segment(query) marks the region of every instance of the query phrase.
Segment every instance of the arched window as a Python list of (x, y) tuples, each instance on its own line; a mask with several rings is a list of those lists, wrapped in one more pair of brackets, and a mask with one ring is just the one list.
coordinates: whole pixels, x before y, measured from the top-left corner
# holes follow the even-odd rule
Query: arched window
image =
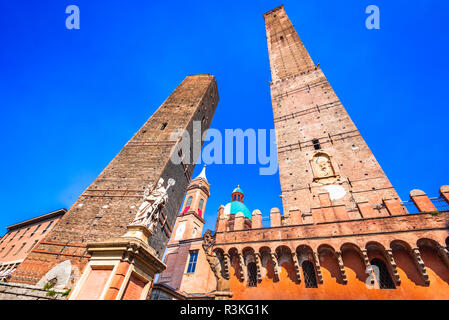
[(199, 208), (199, 210), (203, 211), (204, 199), (200, 199)]
[(377, 267), (379, 271), (377, 275), (377, 273), (375, 269), (375, 274), (379, 284), (381, 290), (382, 289), (396, 289), (395, 285), (385, 264), (382, 260), (375, 258), (371, 260), (371, 265)]
[(193, 197), (191, 196), (190, 196), (187, 201), (186, 206), (190, 206), (192, 202)]
[(256, 287), (257, 285), (257, 267), (255, 262), (251, 262), (247, 264), (248, 276), (248, 285), (251, 287)]
[(317, 283), (317, 279), (316, 277), (314, 265), (309, 261), (307, 260), (302, 263), (302, 267), (304, 275), (304, 279), (306, 288), (318, 288)]

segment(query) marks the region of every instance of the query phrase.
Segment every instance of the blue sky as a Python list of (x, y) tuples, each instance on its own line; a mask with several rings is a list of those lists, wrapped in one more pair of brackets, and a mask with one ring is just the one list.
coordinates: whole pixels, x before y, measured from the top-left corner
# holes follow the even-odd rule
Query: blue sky
[[(209, 73), (216, 75), (221, 99), (211, 126), (223, 131), (227, 128), (273, 128), (269, 86), (270, 76), (263, 13), (281, 4), (277, 1), (181, 1), (49, 0), (45, 1), (1, 1), (0, 6), (0, 134), (2, 141), (0, 164), (1, 234), (7, 225), (63, 207), (68, 208), (184, 78), (188, 74)], [(449, 2), (445, 1), (346, 1), (284, 1), (282, 3), (314, 61), (320, 65), (340, 99), (403, 200), (408, 200), (409, 191), (416, 187), (436, 196), (440, 185), (449, 184), (447, 124), (447, 83), (449, 47), (447, 20)], [(239, 183), (246, 193), (245, 202), (251, 210), (258, 208), (267, 216), (271, 207), (281, 207), (279, 176), (259, 176), (259, 165), (210, 165), (207, 170), (212, 192), (206, 210), (206, 228), (213, 228), (218, 207), (229, 202), (232, 189)], [(65, 29), (65, 7), (71, 4), (79, 5), (81, 15), (81, 30)], [(365, 8), (372, 3), (380, 7), (381, 30), (365, 29)], [(195, 176), (202, 169), (197, 165)]]

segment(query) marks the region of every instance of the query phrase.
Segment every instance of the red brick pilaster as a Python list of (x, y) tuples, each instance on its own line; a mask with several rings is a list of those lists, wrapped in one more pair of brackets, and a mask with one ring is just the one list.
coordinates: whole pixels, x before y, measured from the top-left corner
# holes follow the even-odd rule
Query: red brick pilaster
[(302, 219), (300, 210), (293, 210), (295, 211), (290, 211), (290, 224), (293, 225), (298, 225), (302, 224)]
[(400, 202), (398, 199), (388, 198), (384, 198), (383, 201), (384, 204), (387, 209), (387, 210), (391, 216), (396, 215), (401, 215), (405, 214), (404, 208), (402, 207)]
[(440, 188), (440, 192), (441, 198), (442, 196), (449, 205), (449, 185), (445, 185)]
[(362, 202), (358, 202), (357, 205), (362, 216), (362, 218), (372, 218), (377, 216), (373, 209), (372, 205), (367, 201), (360, 201)]
[(334, 212), (335, 216), (338, 221), (344, 221), (349, 220), (349, 216), (348, 212), (344, 203), (342, 204), (335, 204), (333, 207)]
[(323, 222), (325, 221), (323, 215), (323, 213), (321, 207), (315, 207), (311, 209), (313, 221), (314, 224)]
[(226, 215), (222, 213), (219, 217), (217, 221), (216, 232), (224, 232), (227, 230), (228, 218), (230, 218)]
[(281, 214), (279, 209), (277, 208), (272, 208), (270, 212), (270, 226), (272, 227), (276, 227), (281, 226)]
[(258, 228), (262, 228), (262, 215), (260, 211), (258, 210), (254, 210), (252, 214), (252, 228), (254, 229)]
[(245, 218), (242, 212), (240, 212), (235, 215), (234, 231), (235, 230), (243, 230), (244, 228), (245, 222)]
[(436, 207), (435, 207), (426, 194), (426, 193), (420, 190), (415, 189), (410, 192), (410, 197), (413, 202), (420, 212), (432, 212), (437, 211)]
[(127, 272), (130, 266), (128, 262), (120, 262), (114, 275), (109, 288), (105, 295), (104, 300), (115, 300), (117, 296), (117, 295), (121, 288)]

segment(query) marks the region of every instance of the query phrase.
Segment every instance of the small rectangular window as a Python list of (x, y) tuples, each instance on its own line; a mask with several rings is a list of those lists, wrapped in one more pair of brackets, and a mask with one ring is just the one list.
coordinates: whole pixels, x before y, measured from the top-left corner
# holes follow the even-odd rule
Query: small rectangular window
[(191, 251), (190, 253), (189, 262), (187, 270), (188, 275), (189, 274), (191, 274), (195, 272), (198, 255), (198, 250), (194, 251)]
[(168, 123), (166, 122), (164, 122), (161, 127), (161, 130), (163, 130), (167, 127)]
[(313, 139), (312, 142), (315, 150), (319, 150), (321, 149), (321, 145), (320, 144), (319, 139)]

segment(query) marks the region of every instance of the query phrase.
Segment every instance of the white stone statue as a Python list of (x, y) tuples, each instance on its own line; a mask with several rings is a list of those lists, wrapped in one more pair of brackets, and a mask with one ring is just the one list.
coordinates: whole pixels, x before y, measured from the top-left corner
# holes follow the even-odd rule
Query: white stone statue
[(153, 189), (153, 184), (149, 184), (145, 190), (144, 193), (143, 201), (139, 208), (135, 218), (131, 224), (132, 225), (144, 225), (152, 232), (157, 225), (159, 220), (159, 214), (160, 212), (166, 204), (168, 199), (168, 193), (169, 188), (175, 184), (175, 180), (171, 178), (168, 180), (167, 187), (163, 186), (164, 182), (164, 178), (160, 178), (157, 184)]

